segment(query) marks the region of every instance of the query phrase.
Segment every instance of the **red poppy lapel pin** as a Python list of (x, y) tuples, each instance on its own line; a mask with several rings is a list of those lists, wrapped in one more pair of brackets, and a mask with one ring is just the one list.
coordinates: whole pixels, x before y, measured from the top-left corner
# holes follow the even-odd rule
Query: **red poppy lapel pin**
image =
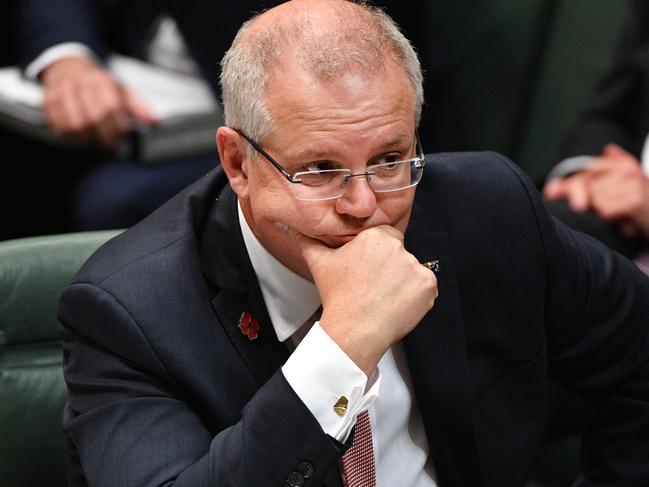
[(260, 326), (257, 320), (253, 319), (250, 313), (245, 310), (240, 316), (238, 326), (242, 333), (247, 336), (249, 340), (253, 340), (257, 339), (259, 334)]

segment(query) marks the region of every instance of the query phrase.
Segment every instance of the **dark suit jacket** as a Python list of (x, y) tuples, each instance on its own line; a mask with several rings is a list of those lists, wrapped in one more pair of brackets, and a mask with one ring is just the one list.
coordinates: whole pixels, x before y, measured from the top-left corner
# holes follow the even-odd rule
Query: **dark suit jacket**
[[(649, 485), (649, 282), (631, 263), (549, 218), (532, 186), (514, 165), (494, 153), (431, 156), (417, 192), (405, 245), (420, 261), (439, 260), (439, 297), (433, 308), (403, 343), (440, 487), (511, 486), (520, 484), (542, 433), (548, 374), (597, 403), (600, 413), (585, 439), (585, 476), (578, 485)], [(310, 462), (316, 471), (304, 486), (341, 485), (336, 464), (345, 447), (326, 435), (286, 381), (279, 368), (289, 355), (287, 349), (277, 341), (239, 230), (235, 198), (219, 168), (184, 191), (139, 224), (106, 244), (90, 259), (61, 297), (59, 316), (64, 345), (64, 372), (70, 393), (63, 426), (69, 441), (72, 485), (109, 486), (227, 486), (281, 486), (302, 461)], [(249, 311), (262, 325), (258, 340), (250, 341), (237, 327), (241, 312)]]
[(616, 143), (640, 158), (642, 148), (649, 131), (649, 3), (644, 0), (628, 0), (629, 11), (625, 22), (621, 30), (621, 36), (611, 66), (598, 83), (595, 90), (575, 127), (566, 138), (561, 148), (560, 159), (578, 155), (600, 155), (604, 146), (608, 141)]
[(54, 4), (47, 0), (19, 0), (16, 5), (19, 40), (20, 65), (24, 68), (46, 49), (60, 43), (69, 42), (79, 42), (91, 48), (102, 60), (111, 52), (118, 52), (136, 57), (144, 57), (147, 42), (151, 37), (163, 10), (159, 0), (57, 0)]

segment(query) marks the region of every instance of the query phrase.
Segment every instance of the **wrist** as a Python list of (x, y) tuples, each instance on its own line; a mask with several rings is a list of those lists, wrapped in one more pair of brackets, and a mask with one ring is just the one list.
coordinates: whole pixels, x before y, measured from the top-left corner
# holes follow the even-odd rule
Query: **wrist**
[(97, 63), (91, 58), (83, 56), (68, 56), (53, 63), (45, 68), (41, 74), (41, 80), (44, 86), (49, 86), (55, 84), (61, 80), (75, 73), (91, 71), (98, 68)]
[(320, 326), (325, 332), (356, 365), (369, 377), (376, 368), (381, 358), (391, 345), (390, 341), (383, 338), (380, 333), (371, 331), (374, 328), (369, 324), (362, 321), (340, 319), (329, 315), (324, 311), (320, 321)]

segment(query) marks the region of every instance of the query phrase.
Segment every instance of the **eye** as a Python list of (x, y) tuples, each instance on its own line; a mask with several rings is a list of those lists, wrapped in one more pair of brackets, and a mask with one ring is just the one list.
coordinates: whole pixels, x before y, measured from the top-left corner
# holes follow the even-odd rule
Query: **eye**
[(401, 159), (400, 155), (396, 154), (390, 154), (388, 155), (383, 156), (376, 162), (379, 163), (391, 163), (399, 161)]
[(393, 163), (401, 161), (402, 157), (398, 154), (387, 154), (377, 158), (373, 164), (370, 167), (381, 164), (381, 170), (388, 170), (394, 167)]
[(300, 169), (300, 172), (308, 172), (328, 170), (339, 169), (330, 161), (314, 161), (303, 165)]

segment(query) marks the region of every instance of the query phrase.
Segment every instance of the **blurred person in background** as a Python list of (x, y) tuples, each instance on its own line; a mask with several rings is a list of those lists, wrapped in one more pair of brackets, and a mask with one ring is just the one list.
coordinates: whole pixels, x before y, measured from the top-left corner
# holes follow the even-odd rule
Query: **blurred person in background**
[(543, 193), (555, 215), (574, 227), (599, 239), (614, 249), (635, 260), (644, 271), (649, 273), (647, 254), (649, 247), (649, 129), (649, 3), (642, 0), (630, 0), (628, 13), (611, 67), (598, 83), (595, 91), (576, 125), (563, 143), (562, 160), (549, 174)]
[[(71, 230), (85, 230), (129, 227), (181, 189), (211, 169), (218, 161), (212, 150), (176, 157), (157, 164), (143, 164), (132, 155), (125, 156), (119, 152), (125, 138), (139, 125), (154, 127), (158, 122), (154, 108), (133, 90), (125, 87), (108, 67), (109, 55), (116, 53), (142, 60), (168, 71), (200, 79), (200, 72), (186, 51), (184, 42), (173, 21), (165, 12), (160, 2), (147, 0), (125, 1), (61, 0), (54, 9), (51, 3), (38, 0), (27, 0), (17, 3), (20, 64), (27, 78), (41, 82), (43, 89), (43, 112), (52, 129), (59, 134), (79, 140), (96, 149), (95, 154), (85, 156), (85, 164), (78, 165), (71, 191)], [(214, 120), (215, 128), (220, 120)]]

